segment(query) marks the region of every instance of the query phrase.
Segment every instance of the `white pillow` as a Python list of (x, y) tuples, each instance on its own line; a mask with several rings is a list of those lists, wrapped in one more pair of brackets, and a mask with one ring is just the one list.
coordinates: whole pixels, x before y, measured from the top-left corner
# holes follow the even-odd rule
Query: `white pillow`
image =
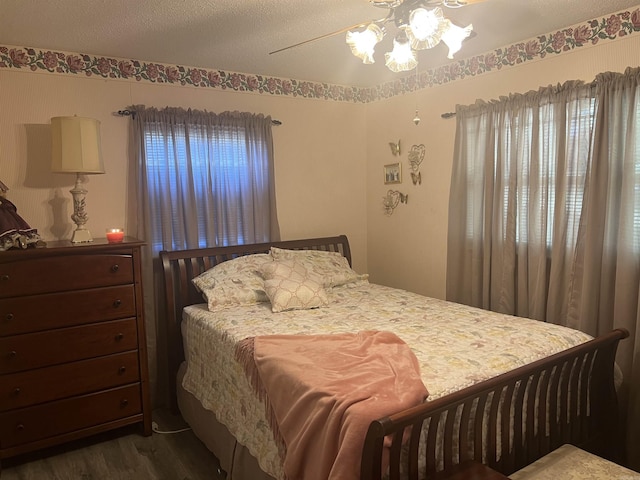
[(328, 304), (327, 294), (319, 279), (296, 260), (291, 260), (274, 261), (270, 263), (266, 263), (260, 268), (264, 279), (264, 286), (266, 294), (270, 301), (274, 313), (291, 310), (318, 308)]
[(316, 250), (288, 250), (275, 247), (271, 247), (270, 253), (274, 260), (279, 261), (279, 260), (294, 259), (305, 266), (309, 272), (314, 274), (320, 278), (324, 288), (328, 288), (368, 279), (368, 275), (362, 275), (355, 272), (350, 266), (347, 259), (341, 253), (328, 251)]
[(264, 288), (264, 284), (260, 270), (263, 264), (274, 262), (269, 254), (253, 254), (243, 256), (218, 264), (192, 279), (192, 283), (202, 292), (210, 311), (236, 305), (249, 305), (268, 301)]

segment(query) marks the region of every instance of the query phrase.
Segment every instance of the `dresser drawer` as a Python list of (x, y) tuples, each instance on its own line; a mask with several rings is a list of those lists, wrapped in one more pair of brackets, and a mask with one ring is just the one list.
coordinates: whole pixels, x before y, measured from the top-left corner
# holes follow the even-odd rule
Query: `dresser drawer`
[(98, 255), (83, 255), (79, 254), (65, 257), (49, 257), (28, 259), (0, 264), (0, 298), (29, 295), (123, 284), (133, 283), (133, 261), (131, 255), (102, 254)]
[(75, 327), (64, 328), (43, 332), (33, 333), (0, 338), (0, 374), (16, 372), (105, 355), (137, 349), (137, 327), (135, 318), (130, 318)]
[(136, 310), (134, 285), (130, 284), (110, 287), (59, 293), (0, 299), (0, 337), (5, 336), (39, 331), (62, 327), (135, 316)]
[(87, 360), (6, 375), (0, 377), (0, 412), (97, 391), (137, 382), (140, 380), (138, 359), (138, 351), (123, 353), (105, 356)]
[(0, 413), (0, 445), (5, 448), (47, 438), (141, 413), (141, 400), (140, 385), (136, 384), (91, 394), (57, 401), (27, 408)]

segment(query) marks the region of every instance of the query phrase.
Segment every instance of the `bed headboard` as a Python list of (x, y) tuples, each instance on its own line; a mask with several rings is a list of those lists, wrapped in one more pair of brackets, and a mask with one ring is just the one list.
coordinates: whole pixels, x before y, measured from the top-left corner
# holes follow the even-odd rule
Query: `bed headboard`
[(169, 390), (172, 411), (177, 412), (176, 387), (175, 383), (179, 366), (184, 359), (183, 345), (180, 325), (182, 318), (182, 310), (186, 306), (205, 302), (202, 296), (192, 284), (191, 279), (218, 264), (240, 256), (259, 253), (268, 253), (272, 246), (286, 249), (303, 250), (318, 250), (339, 252), (345, 257), (351, 266), (351, 255), (348, 239), (344, 234), (339, 236), (297, 240), (281, 241), (252, 244), (184, 250), (168, 251), (164, 250), (160, 252), (160, 256), (163, 272), (167, 327)]

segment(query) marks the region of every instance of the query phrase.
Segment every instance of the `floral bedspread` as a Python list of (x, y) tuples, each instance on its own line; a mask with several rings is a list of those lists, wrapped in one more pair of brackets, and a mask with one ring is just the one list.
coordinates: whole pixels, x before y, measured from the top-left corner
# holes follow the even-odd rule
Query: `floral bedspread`
[(544, 357), (590, 340), (587, 334), (561, 326), (487, 311), (467, 306), (430, 298), (405, 291), (360, 281), (331, 289), (329, 293), (329, 307), (272, 313), (269, 302), (209, 312), (205, 304), (186, 307), (182, 326), (188, 367), (183, 380), (183, 387), (198, 398), (204, 407), (215, 412), (218, 420), (226, 426), (239, 442), (247, 447), (264, 471), (277, 478), (282, 478), (281, 460), (265, 415), (264, 406), (256, 397), (239, 363), (234, 360), (235, 344), (249, 336), (279, 334), (315, 334), (355, 332), (362, 330), (386, 330), (394, 332), (410, 346), (419, 360), (422, 378), (432, 400)]

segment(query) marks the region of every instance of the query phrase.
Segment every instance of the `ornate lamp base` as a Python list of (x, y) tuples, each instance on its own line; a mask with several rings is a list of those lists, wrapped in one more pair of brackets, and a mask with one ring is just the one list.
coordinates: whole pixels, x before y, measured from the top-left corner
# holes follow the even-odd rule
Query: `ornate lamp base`
[(81, 174), (77, 172), (76, 182), (74, 188), (69, 192), (72, 194), (74, 207), (74, 212), (71, 217), (77, 227), (73, 234), (71, 241), (73, 243), (83, 243), (92, 242), (93, 240), (88, 229), (84, 226), (88, 220), (88, 216), (86, 212), (86, 206), (85, 197), (88, 192), (83, 186), (81, 182)]

